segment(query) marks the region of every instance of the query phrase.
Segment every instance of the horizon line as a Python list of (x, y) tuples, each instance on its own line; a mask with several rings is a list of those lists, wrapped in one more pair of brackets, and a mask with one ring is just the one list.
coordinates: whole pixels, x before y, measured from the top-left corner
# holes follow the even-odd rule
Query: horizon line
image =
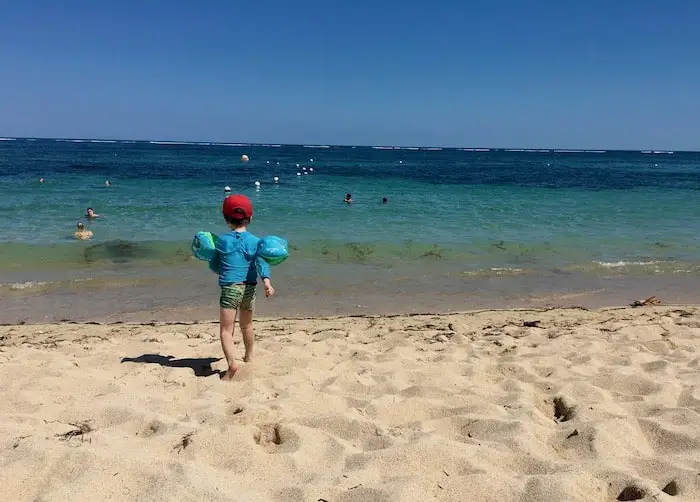
[(88, 137), (64, 137), (22, 136), (0, 136), (0, 141), (29, 140), (47, 140), (85, 142), (126, 142), (141, 143), (182, 145), (220, 146), (243, 147), (247, 146), (258, 147), (280, 146), (329, 148), (334, 147), (397, 149), (435, 149), (469, 151), (476, 153), (480, 150), (499, 151), (507, 151), (529, 153), (565, 152), (578, 153), (631, 152), (645, 152), (661, 154), (678, 153), (700, 153), (700, 150), (681, 150), (645, 148), (626, 149), (616, 148), (585, 148), (563, 147), (489, 147), (422, 145), (401, 145), (379, 144), (372, 145), (352, 144), (290, 143), (264, 142), (206, 141), (177, 140), (173, 139), (127, 139)]

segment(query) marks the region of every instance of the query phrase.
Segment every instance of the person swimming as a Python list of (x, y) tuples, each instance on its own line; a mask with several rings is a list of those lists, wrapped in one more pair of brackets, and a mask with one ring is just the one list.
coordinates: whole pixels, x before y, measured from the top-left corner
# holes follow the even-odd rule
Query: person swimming
[(383, 197), (382, 202), (384, 204), (388, 204), (388, 199), (387, 197)]
[(352, 200), (352, 195), (349, 193), (347, 193), (344, 199), (344, 202), (350, 204), (354, 202), (353, 198)]
[(77, 229), (73, 234), (75, 239), (82, 240), (86, 240), (90, 239), (93, 235), (92, 231), (87, 230), (82, 222), (78, 222), (77, 225)]
[(101, 215), (95, 213), (92, 207), (87, 208), (87, 209), (85, 217), (89, 219), (101, 218)]

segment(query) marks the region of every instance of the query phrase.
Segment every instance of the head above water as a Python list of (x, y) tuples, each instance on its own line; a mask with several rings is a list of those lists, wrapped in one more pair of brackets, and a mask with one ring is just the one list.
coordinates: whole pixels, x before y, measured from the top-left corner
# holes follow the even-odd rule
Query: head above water
[(387, 204), (388, 203), (388, 199), (387, 197), (383, 197), (382, 202), (383, 204)]
[(79, 222), (77, 224), (77, 228), (79, 231), (83, 231), (85, 229), (84, 224), (85, 223)]
[(89, 217), (90, 216), (94, 215), (94, 209), (92, 207), (88, 207), (86, 211), (86, 213)]
[(239, 228), (247, 226), (252, 219), (253, 213), (253, 207), (249, 198), (242, 194), (234, 194), (226, 197), (223, 203), (222, 211), (225, 221), (234, 228)]

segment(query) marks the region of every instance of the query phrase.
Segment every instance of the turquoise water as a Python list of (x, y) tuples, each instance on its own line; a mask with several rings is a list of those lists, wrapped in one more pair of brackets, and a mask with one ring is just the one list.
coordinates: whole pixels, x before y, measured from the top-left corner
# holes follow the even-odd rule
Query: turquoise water
[[(69, 281), (77, 278), (104, 282), (151, 277), (186, 277), (188, 282), (210, 279), (190, 256), (189, 245), (195, 230), (225, 231), (219, 211), (226, 185), (251, 197), (256, 211), (250, 230), (260, 235), (274, 234), (288, 238), (293, 256), (278, 271), (293, 280), (312, 281), (316, 274), (337, 285), (356, 277), (374, 278), (391, 273), (393, 280), (409, 280), (416, 275), (453, 278), (465, 287), (469, 278), (527, 274), (568, 273), (600, 275), (697, 275), (700, 255), (697, 233), (700, 228), (700, 153), (478, 151), (286, 146), (78, 142), (19, 139), (0, 143), (0, 282), (7, 285)], [(82, 220), (95, 235), (91, 242), (75, 242), (71, 236), (77, 222)], [(82, 218), (88, 206), (105, 217), (89, 222)], [(353, 193), (354, 205), (342, 203), (345, 192)], [(245, 152), (251, 160), (245, 164), (239, 159)], [(313, 289), (328, 287), (319, 279)]]

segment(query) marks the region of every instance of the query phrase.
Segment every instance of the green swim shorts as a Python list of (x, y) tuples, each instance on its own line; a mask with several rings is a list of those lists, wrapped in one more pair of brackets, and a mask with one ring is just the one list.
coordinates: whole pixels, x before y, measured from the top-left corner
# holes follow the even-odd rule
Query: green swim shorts
[(256, 285), (252, 284), (232, 284), (234, 285), (221, 286), (220, 307), (226, 309), (230, 309), (253, 310), (256, 296)]

